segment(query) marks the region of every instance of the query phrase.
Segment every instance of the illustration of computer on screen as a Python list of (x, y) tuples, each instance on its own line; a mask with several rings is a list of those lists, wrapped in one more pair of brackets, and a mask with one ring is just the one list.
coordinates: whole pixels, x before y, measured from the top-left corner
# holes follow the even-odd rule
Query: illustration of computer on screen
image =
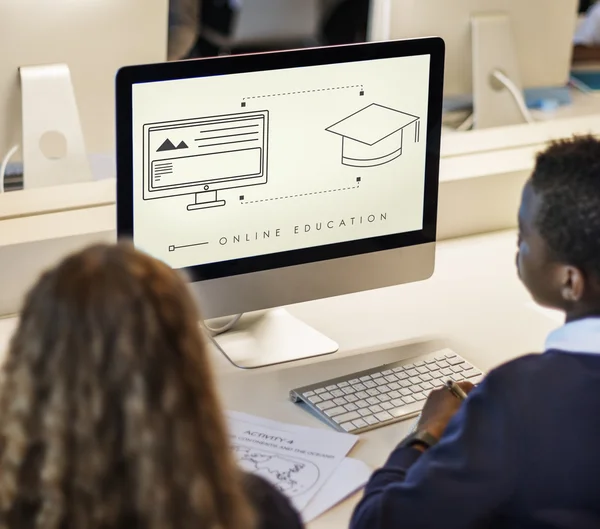
[(143, 174), (143, 200), (164, 199), (185, 195), (193, 195), (193, 201), (186, 206), (189, 211), (224, 206), (227, 202), (218, 196), (219, 191), (265, 184), (268, 180), (268, 142), (269, 114), (266, 110), (145, 124), (143, 138), (144, 161)]

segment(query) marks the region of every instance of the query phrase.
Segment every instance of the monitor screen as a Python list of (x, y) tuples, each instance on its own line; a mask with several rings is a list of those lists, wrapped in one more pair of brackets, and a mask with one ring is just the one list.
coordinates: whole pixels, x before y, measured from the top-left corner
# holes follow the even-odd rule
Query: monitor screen
[(427, 143), (430, 106), (431, 54), (424, 53), (407, 56), (375, 58), (299, 66), (293, 64), (251, 71), (232, 71), (131, 83), (132, 197), (132, 233), (136, 246), (176, 268), (200, 267), (209, 278), (395, 247), (389, 236), (423, 233), (426, 203)]

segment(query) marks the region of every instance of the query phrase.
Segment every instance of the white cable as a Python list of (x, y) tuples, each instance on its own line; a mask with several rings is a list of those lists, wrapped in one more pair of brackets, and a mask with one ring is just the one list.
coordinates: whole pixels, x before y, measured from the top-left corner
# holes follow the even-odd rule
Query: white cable
[(222, 326), (217, 328), (212, 328), (208, 326), (204, 321), (203, 325), (210, 335), (212, 337), (222, 334), (232, 329), (239, 321), (244, 314), (238, 314), (232, 318), (229, 322)]
[(509, 90), (518, 107), (520, 112), (527, 123), (534, 123), (534, 119), (528, 109), (523, 95), (522, 93), (510, 78), (505, 75), (501, 72), (496, 70), (492, 75), (497, 80), (505, 86)]
[(3, 159), (0, 165), (0, 193), (3, 193), (5, 190), (5, 175), (9, 161), (12, 158), (19, 148), (19, 145), (14, 145), (8, 152)]
[(474, 125), (474, 115), (472, 112), (464, 121), (461, 125), (458, 126), (456, 130), (459, 131), (467, 131), (472, 129)]

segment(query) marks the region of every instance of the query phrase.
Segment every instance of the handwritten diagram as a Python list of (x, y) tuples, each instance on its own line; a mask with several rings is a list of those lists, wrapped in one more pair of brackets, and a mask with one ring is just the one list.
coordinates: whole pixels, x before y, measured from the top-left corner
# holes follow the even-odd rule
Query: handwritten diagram
[(314, 487), (319, 482), (319, 468), (312, 462), (280, 455), (277, 453), (254, 449), (234, 444), (233, 449), (242, 468), (248, 472), (259, 475), (270, 482), (283, 493), (292, 498), (304, 494)]
[(374, 167), (389, 163), (402, 155), (405, 129), (414, 124), (414, 142), (420, 142), (420, 117), (374, 103), (373, 103), (330, 126), (325, 130), (341, 137), (341, 163), (346, 166), (357, 167)]

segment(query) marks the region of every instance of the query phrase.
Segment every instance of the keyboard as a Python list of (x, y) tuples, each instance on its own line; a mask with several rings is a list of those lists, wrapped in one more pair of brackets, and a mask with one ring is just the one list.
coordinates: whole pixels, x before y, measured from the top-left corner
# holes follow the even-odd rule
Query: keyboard
[(420, 413), (431, 390), (444, 385), (450, 379), (457, 381), (467, 380), (476, 385), (483, 377), (483, 373), (450, 349), (445, 349), (427, 355), (383, 365), (378, 367), (295, 389), (290, 392), (290, 400), (308, 407), (310, 412), (316, 415), (327, 424), (339, 431), (357, 434), (404, 420), (416, 416)]

